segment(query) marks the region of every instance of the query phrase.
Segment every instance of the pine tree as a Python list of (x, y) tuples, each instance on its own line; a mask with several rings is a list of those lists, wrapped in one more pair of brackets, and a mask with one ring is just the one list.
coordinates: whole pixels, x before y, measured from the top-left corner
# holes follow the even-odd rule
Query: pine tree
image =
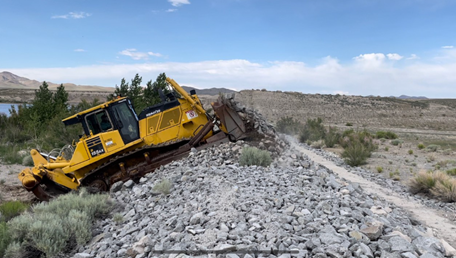
[(31, 106), (32, 112), (36, 113), (38, 116), (38, 120), (40, 124), (43, 124), (52, 119), (55, 113), (54, 104), (53, 106), (54, 100), (54, 94), (49, 90), (48, 85), (45, 81), (40, 86), (38, 90), (35, 91), (35, 97), (33, 101)]
[(57, 113), (64, 111), (66, 112), (68, 109), (68, 104), (67, 106), (68, 98), (68, 94), (65, 90), (65, 88), (62, 83), (57, 89), (57, 90), (53, 97), (53, 103), (56, 114)]
[(157, 78), (155, 82), (150, 81), (148, 82), (146, 87), (144, 90), (144, 96), (147, 106), (151, 106), (159, 103), (162, 101), (160, 98), (158, 90), (161, 89), (165, 95), (169, 93), (170, 92), (167, 87), (168, 84), (166, 80), (166, 73), (162, 73), (157, 76)]
[(140, 85), (142, 81), (142, 77), (140, 77), (137, 73), (134, 78), (131, 81), (130, 87), (129, 87), (127, 96), (129, 97), (133, 104), (135, 108), (136, 113), (138, 113), (143, 110), (146, 106), (143, 94), (143, 90), (141, 86)]

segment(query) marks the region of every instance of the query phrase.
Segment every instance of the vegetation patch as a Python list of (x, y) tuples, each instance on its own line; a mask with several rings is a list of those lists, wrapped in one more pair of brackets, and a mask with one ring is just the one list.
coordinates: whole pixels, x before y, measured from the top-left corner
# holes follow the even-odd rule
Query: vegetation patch
[(317, 118), (315, 119), (308, 119), (302, 130), (300, 134), (300, 142), (305, 142), (309, 141), (313, 142), (317, 141), (321, 139), (325, 139), (326, 131), (321, 118)]
[(398, 138), (396, 134), (392, 132), (388, 131), (377, 131), (375, 137), (378, 139), (396, 139)]
[(303, 126), (302, 123), (297, 120), (296, 120), (291, 117), (286, 116), (279, 119), (276, 124), (276, 130), (281, 133), (292, 135), (294, 135), (299, 134), (299, 133)]
[(244, 147), (241, 154), (240, 158), (239, 163), (242, 166), (250, 166), (254, 165), (266, 167), (270, 165), (272, 163), (272, 159), (270, 154), (269, 152), (265, 150), (261, 150), (255, 147)]
[(439, 171), (435, 171), (433, 172), (421, 172), (411, 179), (409, 184), (409, 188), (412, 193), (426, 193), (430, 194), (438, 199), (449, 202), (453, 202), (456, 201), (456, 180), (447, 174)]
[(430, 144), (432, 145), (428, 145), (426, 148), (426, 151), (429, 152), (436, 152), (439, 148), (440, 150), (440, 146), (435, 144)]
[(169, 179), (162, 179), (160, 182), (154, 185), (153, 190), (154, 190), (163, 194), (166, 195), (170, 194), (172, 186), (172, 184)]
[(51, 257), (61, 253), (68, 248), (68, 244), (74, 239), (80, 245), (85, 244), (91, 237), (91, 225), (95, 218), (105, 216), (110, 211), (112, 206), (107, 195), (90, 195), (84, 189), (77, 193), (71, 193), (60, 196), (48, 203), (41, 203), (33, 206), (31, 213), (25, 213), (10, 220), (7, 225), (11, 242), (7, 248), (7, 252), (13, 252), (16, 256), (20, 250), (32, 249), (44, 253), (47, 257)]
[(18, 216), (18, 215), (26, 210), (29, 206), (29, 205), (20, 201), (11, 201), (1, 204), (0, 206), (1, 220), (4, 221), (8, 221), (14, 217)]
[(397, 146), (403, 143), (403, 140), (395, 139), (391, 141), (391, 144), (395, 146)]

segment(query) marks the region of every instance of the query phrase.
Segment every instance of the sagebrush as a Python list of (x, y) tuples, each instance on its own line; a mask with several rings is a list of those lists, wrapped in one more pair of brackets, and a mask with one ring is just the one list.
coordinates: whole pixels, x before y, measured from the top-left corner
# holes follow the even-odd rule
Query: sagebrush
[(240, 158), (239, 163), (242, 166), (250, 166), (254, 165), (266, 167), (270, 165), (272, 163), (272, 159), (270, 154), (269, 152), (265, 150), (261, 150), (255, 147), (244, 147), (241, 154)]
[(276, 130), (279, 132), (291, 135), (294, 135), (299, 133), (303, 125), (297, 120), (294, 119), (294, 118), (286, 116), (287, 117), (282, 117), (277, 121), (276, 126)]
[(451, 202), (456, 201), (456, 180), (447, 174), (439, 171), (429, 172), (422, 171), (409, 181), (409, 190), (413, 193), (426, 193), (430, 194), (435, 197), (444, 201)]
[[(8, 224), (11, 239), (16, 245), (41, 251), (49, 258), (64, 251), (70, 242), (70, 239), (75, 239), (77, 243), (81, 245), (86, 243), (91, 237), (91, 224), (95, 218), (104, 216), (110, 211), (112, 206), (108, 195), (94, 194), (95, 195), (88, 194), (84, 189), (78, 193), (70, 193), (59, 197), (47, 203), (41, 203), (32, 207), (31, 212), (23, 214), (12, 219)], [(14, 250), (14, 246), (9, 249)]]

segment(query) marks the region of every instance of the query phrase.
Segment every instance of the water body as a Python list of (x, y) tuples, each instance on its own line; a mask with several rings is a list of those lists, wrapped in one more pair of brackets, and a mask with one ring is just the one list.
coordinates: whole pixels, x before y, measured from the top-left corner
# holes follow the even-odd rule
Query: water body
[(17, 107), (21, 104), (16, 104), (4, 103), (0, 103), (0, 114), (2, 114), (2, 113), (7, 115), (8, 116), (10, 115), (9, 110), (10, 109), (12, 105), (16, 107), (16, 111), (17, 109)]

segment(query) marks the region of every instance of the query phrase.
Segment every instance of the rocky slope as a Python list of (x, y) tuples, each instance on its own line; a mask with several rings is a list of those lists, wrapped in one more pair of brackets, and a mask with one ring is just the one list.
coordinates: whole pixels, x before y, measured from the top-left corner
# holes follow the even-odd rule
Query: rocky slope
[[(268, 168), (239, 166), (238, 159), (244, 142), (222, 144), (205, 150), (192, 152), (188, 158), (171, 163), (148, 175), (137, 184), (130, 181), (113, 187), (111, 194), (122, 217), (121, 221), (108, 218), (97, 224), (98, 235), (88, 244), (80, 248), (74, 257), (178, 257), (201, 255), (214, 257), (222, 254), (228, 257), (428, 257), (445, 257), (445, 250), (441, 242), (427, 233), (427, 229), (401, 209), (373, 195), (368, 195), (358, 186), (335, 176), (331, 171), (318, 165), (289, 147), (284, 141), (278, 140), (276, 144), (267, 147), (264, 142), (258, 145), (282, 154)], [(154, 190), (154, 186), (166, 178), (172, 183), (171, 194), (165, 195)]]

